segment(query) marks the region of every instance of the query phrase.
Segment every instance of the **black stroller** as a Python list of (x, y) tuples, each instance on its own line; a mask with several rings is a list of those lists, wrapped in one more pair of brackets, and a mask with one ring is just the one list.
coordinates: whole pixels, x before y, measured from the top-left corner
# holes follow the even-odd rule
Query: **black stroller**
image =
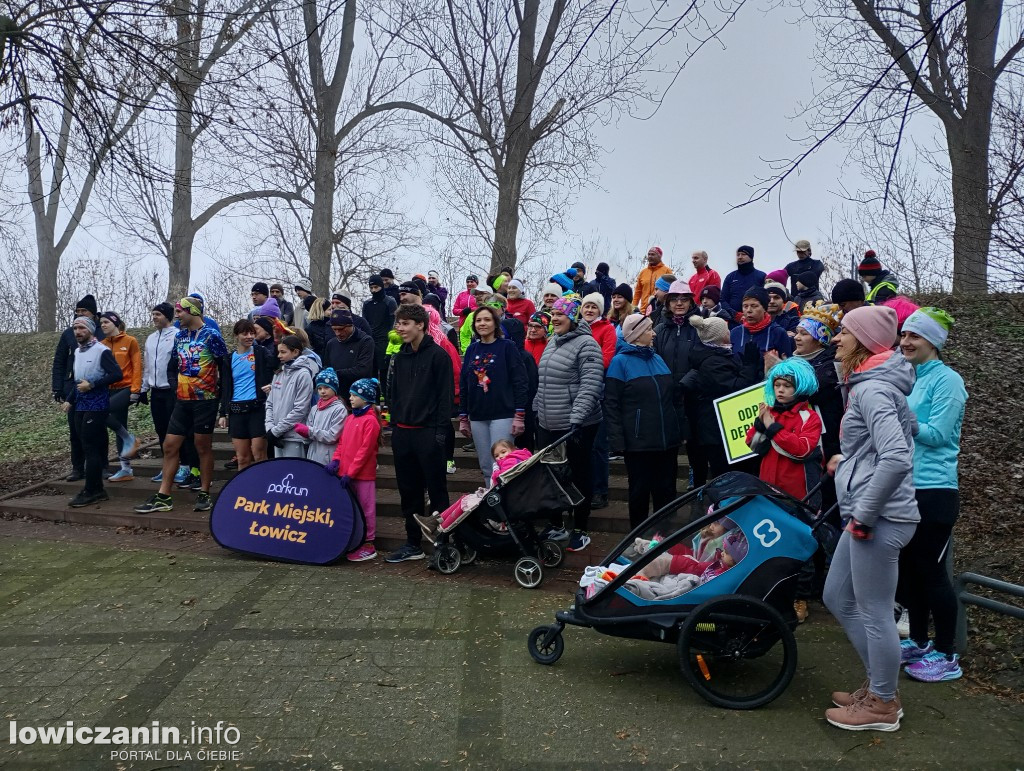
[(566, 511), (582, 502), (582, 496), (571, 481), (571, 472), (566, 458), (565, 445), (570, 433), (503, 473), (475, 507), (464, 511), (455, 528), (436, 537), (430, 566), (445, 574), (455, 573), (462, 564), (471, 564), (478, 556), (507, 558), (519, 555), (513, 574), (517, 583), (524, 588), (534, 588), (542, 584), (544, 567), (553, 568), (561, 564), (564, 558), (563, 548), (558, 542), (541, 539), (533, 523), (538, 520), (546, 520), (554, 513)]
[[(806, 504), (747, 474), (732, 471), (683, 496), (651, 516), (618, 544), (596, 570), (591, 583), (586, 573), (570, 609), (555, 613), (556, 623), (535, 628), (527, 639), (531, 656), (541, 664), (554, 664), (564, 652), (562, 633), (566, 625), (589, 627), (608, 635), (676, 644), (683, 675), (699, 694), (714, 705), (736, 709), (756, 708), (772, 701), (784, 691), (795, 673), (797, 657), (793, 604), (797, 576), (803, 563), (812, 557), (820, 542), (828, 548), (832, 534), (823, 517)], [(730, 528), (723, 544), (741, 544), (741, 557), (730, 567), (702, 576), (662, 576), (656, 586), (636, 577), (657, 559), (683, 562), (704, 527), (717, 523)], [(673, 580), (680, 585), (675, 595)], [(654, 564), (647, 573), (657, 573)]]

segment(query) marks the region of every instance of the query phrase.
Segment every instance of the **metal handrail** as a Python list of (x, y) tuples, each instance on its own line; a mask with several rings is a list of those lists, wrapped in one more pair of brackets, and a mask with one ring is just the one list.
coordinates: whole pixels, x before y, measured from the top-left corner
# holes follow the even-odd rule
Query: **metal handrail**
[(1024, 586), (1019, 585), (975, 573), (967, 572), (955, 576), (955, 590), (959, 605), (956, 639), (957, 650), (962, 654), (966, 652), (967, 644), (967, 624), (966, 605), (974, 605), (1019, 619), (1024, 620), (1024, 608), (974, 594), (965, 590), (968, 583), (998, 591), (1024, 599)]

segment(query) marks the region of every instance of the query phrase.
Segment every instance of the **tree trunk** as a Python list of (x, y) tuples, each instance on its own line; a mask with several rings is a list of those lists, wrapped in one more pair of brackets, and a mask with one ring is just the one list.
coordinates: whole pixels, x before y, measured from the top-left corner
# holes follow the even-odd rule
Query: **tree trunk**
[(38, 233), (39, 228), (37, 223), (37, 297), (36, 332), (52, 332), (56, 330), (56, 311), (58, 300), (57, 276), (59, 265), (59, 256), (53, 245), (53, 232), (45, 241)]
[(174, 171), (171, 208), (170, 241), (168, 255), (168, 290), (167, 301), (173, 304), (189, 293), (192, 249), (196, 232), (192, 209), (194, 145), (193, 120), (195, 100), (199, 85), (197, 81), (198, 63), (198, 47), (188, 4), (182, 0), (175, 0), (178, 39), (175, 51), (175, 126)]
[(322, 115), (314, 162), (314, 193), (310, 227), (309, 266), (309, 276), (314, 294), (322, 298), (328, 297), (330, 292), (331, 266), (333, 251), (333, 222), (336, 185), (337, 143), (334, 139), (335, 131), (332, 116)]
[(515, 270), (517, 263), (517, 240), (520, 217), (521, 195), (525, 165), (512, 166), (507, 163), (505, 169), (498, 176), (498, 197), (494, 228), (494, 235), (489, 275), (495, 275), (505, 267), (510, 267)]

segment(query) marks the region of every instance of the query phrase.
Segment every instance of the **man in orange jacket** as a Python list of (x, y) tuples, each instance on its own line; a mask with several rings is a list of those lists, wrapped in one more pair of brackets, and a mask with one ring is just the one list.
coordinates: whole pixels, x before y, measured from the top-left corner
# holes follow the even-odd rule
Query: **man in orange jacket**
[(634, 306), (642, 312), (654, 290), (654, 285), (658, 278), (671, 272), (670, 268), (662, 262), (663, 250), (658, 246), (652, 246), (647, 253), (647, 265), (638, 275), (634, 292), (633, 301)]

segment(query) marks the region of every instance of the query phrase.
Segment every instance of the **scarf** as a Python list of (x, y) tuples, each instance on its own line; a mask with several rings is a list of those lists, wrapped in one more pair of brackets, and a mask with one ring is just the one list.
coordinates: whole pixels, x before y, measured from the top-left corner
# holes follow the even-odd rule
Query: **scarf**
[(754, 324), (749, 323), (745, 319), (742, 323), (743, 327), (752, 335), (764, 330), (773, 322), (772, 317), (766, 313), (761, 322)]
[(743, 275), (751, 273), (755, 268), (753, 261), (737, 265), (737, 272)]
[(372, 404), (365, 404), (361, 407), (357, 408), (353, 408), (352, 414), (357, 417), (361, 416), (367, 413), (373, 406)]
[(322, 410), (328, 407), (336, 401), (338, 397), (336, 395), (330, 397), (326, 399), (320, 398), (317, 403), (318, 410)]
[(78, 348), (83, 352), (87, 350), (99, 341), (97, 339), (94, 335), (85, 343), (79, 344)]

